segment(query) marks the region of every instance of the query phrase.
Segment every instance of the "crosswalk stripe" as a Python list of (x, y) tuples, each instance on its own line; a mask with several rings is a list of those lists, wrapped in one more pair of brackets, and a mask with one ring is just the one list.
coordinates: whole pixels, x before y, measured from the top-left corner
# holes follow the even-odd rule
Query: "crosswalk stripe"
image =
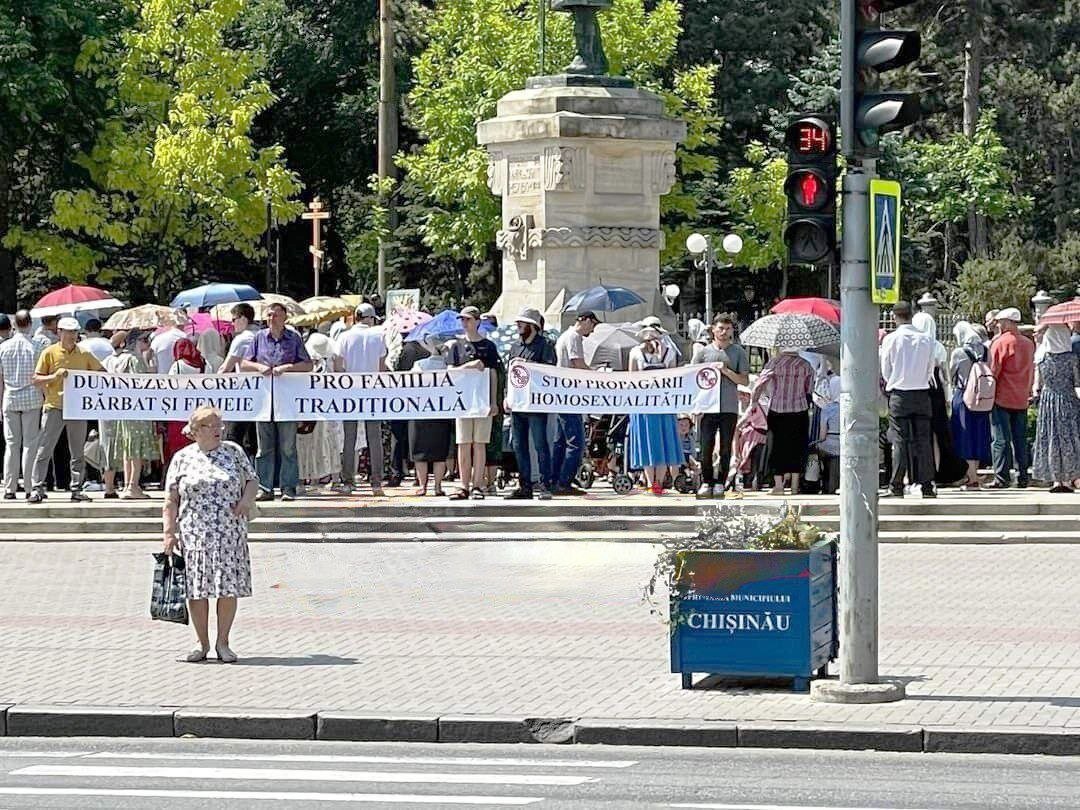
[(210, 791), (142, 789), (4, 787), (0, 787), (0, 795), (25, 796), (88, 796), (121, 798), (212, 799), (263, 801), (294, 801), (399, 804), (511, 805), (518, 806), (533, 804), (544, 800), (539, 797), (444, 795), (418, 794), (276, 792), (254, 791)]
[(384, 764), (421, 764), (442, 765), (536, 767), (601, 769), (621, 769), (635, 766), (638, 761), (620, 760), (589, 760), (453, 757), (405, 757), (362, 755), (316, 755), (284, 754), (263, 755), (251, 754), (221, 754), (174, 752), (161, 753), (149, 752), (118, 753), (114, 752), (94, 752), (81, 755), (87, 759), (151, 759), (271, 762)]
[(55, 758), (157, 760), (192, 760), (274, 762), (381, 764), (427, 764), (436, 765), (538, 767), (595, 769), (624, 769), (637, 765), (639, 761), (625, 760), (592, 760), (456, 757), (390, 756), (361, 755), (241, 754), (220, 754), (166, 751), (158, 752), (62, 752), (4, 751), (0, 748), (0, 758)]
[[(684, 808), (696, 810), (903, 810), (899, 808), (819, 806), (763, 804), (751, 804), (707, 803), (673, 803), (666, 805), (671, 808)], [(918, 810), (914, 808), (910, 810)]]
[(208, 779), (349, 782), (376, 782), (401, 783), (575, 786), (594, 781), (592, 777), (530, 774), (444, 773), (377, 771), (312, 770), (252, 768), (144, 767), (62, 765), (35, 765), (11, 771), (12, 776), (51, 776), (121, 778)]

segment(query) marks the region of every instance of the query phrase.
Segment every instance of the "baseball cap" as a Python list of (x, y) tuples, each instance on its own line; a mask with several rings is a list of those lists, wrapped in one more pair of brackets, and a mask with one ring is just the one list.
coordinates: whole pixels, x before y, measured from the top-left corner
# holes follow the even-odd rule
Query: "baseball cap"
[(81, 328), (78, 320), (72, 317), (65, 317), (60, 319), (57, 325), (57, 329), (61, 331), (73, 331), (78, 332)]
[(364, 302), (358, 305), (355, 310), (355, 316), (358, 318), (372, 318), (376, 317), (376, 309), (369, 303)]
[(579, 312), (577, 316), (578, 321), (586, 320), (590, 320), (595, 323), (599, 323), (599, 319), (593, 311), (589, 310), (584, 310), (586, 311)]
[(515, 319), (515, 322), (520, 323), (528, 323), (540, 329), (540, 323), (541, 315), (539, 311), (533, 308), (524, 308)]
[(1007, 320), (1019, 323), (1022, 321), (1022, 316), (1018, 308), (1014, 307), (1009, 307), (999, 311), (996, 316), (996, 320)]
[(470, 317), (476, 320), (479, 320), (481, 315), (479, 309), (474, 306), (466, 306), (460, 310), (459, 317)]

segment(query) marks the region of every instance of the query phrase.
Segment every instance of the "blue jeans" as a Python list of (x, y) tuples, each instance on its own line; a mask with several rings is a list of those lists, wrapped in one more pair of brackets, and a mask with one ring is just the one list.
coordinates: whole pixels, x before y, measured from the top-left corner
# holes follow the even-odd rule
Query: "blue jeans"
[(279, 472), (281, 491), (296, 494), (299, 476), (296, 441), (297, 422), (257, 422), (258, 447), (255, 462), (260, 489), (272, 493), (274, 489), (275, 468), (280, 459), (280, 468)]
[(571, 485), (580, 467), (584, 451), (585, 435), (583, 417), (579, 414), (558, 414), (558, 431), (552, 458), (552, 475), (558, 487), (563, 488)]
[(1018, 472), (1018, 481), (1026, 483), (1029, 479), (1029, 456), (1026, 437), (1027, 411), (994, 406), (991, 417), (993, 466), (996, 480), (1002, 483), (1011, 483), (1010, 471), (1014, 462)]
[(520, 486), (524, 491), (532, 491), (532, 468), (529, 447), (530, 437), (536, 450), (541, 483), (547, 487), (551, 488), (551, 455), (547, 437), (547, 427), (548, 415), (537, 413), (513, 413), (512, 418), (512, 438), (518, 466)]

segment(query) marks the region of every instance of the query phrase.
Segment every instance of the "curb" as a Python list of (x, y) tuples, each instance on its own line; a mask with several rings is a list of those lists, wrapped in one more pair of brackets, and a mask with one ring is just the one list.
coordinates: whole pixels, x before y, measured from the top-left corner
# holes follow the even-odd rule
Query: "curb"
[(576, 744), (854, 750), (942, 753), (1033, 754), (1080, 757), (1080, 730), (1013, 727), (1007, 729), (894, 725), (843, 725), (662, 719), (546, 718), (515, 716), (392, 714), (339, 711), (291, 710), (186, 707), (140, 707), (14, 704), (0, 704), (0, 737), (178, 737), (386, 742)]

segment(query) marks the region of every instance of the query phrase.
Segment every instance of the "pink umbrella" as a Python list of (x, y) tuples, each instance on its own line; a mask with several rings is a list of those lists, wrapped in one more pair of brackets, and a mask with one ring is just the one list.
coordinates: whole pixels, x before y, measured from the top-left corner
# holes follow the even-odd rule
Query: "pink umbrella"
[(839, 304), (835, 300), (813, 297), (804, 298), (790, 298), (782, 300), (772, 307), (770, 312), (774, 314), (795, 313), (800, 313), (816, 315), (835, 325), (840, 323), (841, 317)]
[[(196, 335), (214, 328), (222, 335), (232, 330), (232, 326), (230, 322), (212, 318), (209, 313), (189, 313), (187, 322), (182, 329), (189, 334)], [(156, 330), (154, 334), (158, 334), (171, 329), (172, 325), (163, 325)]]
[(409, 310), (398, 308), (384, 322), (384, 333), (389, 334), (410, 332), (417, 327), (432, 320), (432, 315), (419, 310)]
[(50, 315), (72, 314), (82, 311), (94, 311), (108, 309), (118, 309), (123, 307), (123, 303), (112, 297), (110, 293), (95, 287), (80, 285), (68, 285), (43, 296), (35, 305), (31, 312), (32, 317), (38, 318)]

